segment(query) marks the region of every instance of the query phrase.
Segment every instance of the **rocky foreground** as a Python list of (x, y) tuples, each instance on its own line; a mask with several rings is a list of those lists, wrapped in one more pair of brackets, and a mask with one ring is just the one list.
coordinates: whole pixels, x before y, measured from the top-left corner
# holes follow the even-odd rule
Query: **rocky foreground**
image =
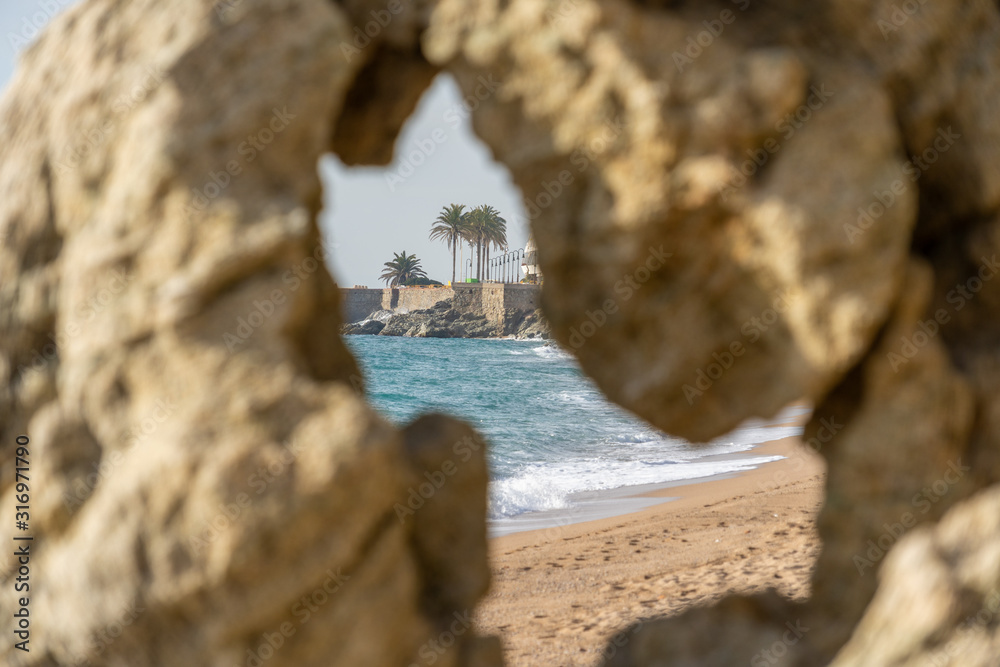
[[(476, 134), (521, 189), (545, 275), (545, 313), (553, 332), (608, 398), (673, 435), (704, 442), (801, 398), (815, 406), (803, 437), (828, 466), (808, 599), (740, 594), (629, 628), (627, 646), (605, 645), (618, 665), (997, 667), (1000, 535), (1000, 185), (1000, 12), (995, 2), (766, 2), (712, 3), (609, 0), (431, 0), (421, 3), (278, 0), (214, 3), (185, 0), (85, 0), (53, 18), (21, 57), (0, 112), (0, 454), (0, 496), (6, 540), (18, 505), (30, 505), (30, 564), (0, 552), (0, 609), (26, 611), (0, 615), (0, 663), (39, 667), (76, 664), (182, 667), (267, 663), (267, 667), (396, 666), (420, 662), (450, 667), (500, 667), (500, 641), (454, 623), (488, 591), (486, 446), (470, 427), (439, 415), (391, 425), (365, 401), (361, 371), (340, 338), (340, 292), (322, 261), (326, 247), (317, 220), (325, 196), (315, 164), (329, 151), (351, 166), (390, 164), (402, 126), (439, 72), (452, 76), (468, 101)], [(449, 480), (403, 522), (395, 508), (442, 474)], [(30, 594), (11, 585), (20, 567), (30, 568)], [(791, 646), (784, 634), (799, 620), (811, 630)], [(620, 575), (610, 564), (599, 576), (613, 591)], [(654, 573), (656, 599), (673, 591)]]
[(549, 339), (549, 329), (539, 310), (533, 311), (511, 310), (505, 314), (502, 323), (492, 322), (484, 315), (472, 312), (462, 312), (454, 308), (451, 300), (441, 300), (431, 308), (407, 312), (384, 310), (376, 311), (362, 321), (346, 324), (341, 328), (344, 335), (372, 335), (438, 338), (482, 338), (505, 337)]

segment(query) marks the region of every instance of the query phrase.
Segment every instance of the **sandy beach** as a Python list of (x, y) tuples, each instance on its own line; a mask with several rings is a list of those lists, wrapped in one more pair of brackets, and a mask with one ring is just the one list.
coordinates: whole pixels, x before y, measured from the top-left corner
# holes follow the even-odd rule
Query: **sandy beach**
[(543, 666), (592, 666), (598, 664), (607, 640), (627, 624), (642, 619), (674, 615), (693, 605), (705, 605), (729, 593), (750, 593), (771, 587), (790, 598), (802, 598), (808, 594), (808, 580), (819, 545), (814, 520), (821, 503), (824, 474), (823, 460), (793, 437), (757, 445), (748, 455), (780, 455), (786, 458), (737, 475), (643, 491), (651, 503), (656, 498), (672, 498), (641, 510), (608, 518), (505, 535), (491, 540), (492, 589), (475, 619), (482, 632), (501, 636), (507, 665), (514, 667)]

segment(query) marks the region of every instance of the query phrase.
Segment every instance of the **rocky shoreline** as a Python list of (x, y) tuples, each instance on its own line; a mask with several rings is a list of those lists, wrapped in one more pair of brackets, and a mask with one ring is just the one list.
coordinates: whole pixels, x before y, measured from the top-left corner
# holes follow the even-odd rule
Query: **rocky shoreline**
[(502, 338), (509, 337), (531, 339), (546, 339), (550, 337), (548, 324), (543, 318), (540, 310), (530, 311), (512, 309), (505, 312), (502, 323), (492, 322), (484, 315), (471, 312), (462, 312), (454, 308), (451, 300), (443, 300), (428, 309), (405, 312), (386, 310), (375, 311), (362, 321), (343, 325), (342, 330), (343, 335), (372, 335), (440, 338)]

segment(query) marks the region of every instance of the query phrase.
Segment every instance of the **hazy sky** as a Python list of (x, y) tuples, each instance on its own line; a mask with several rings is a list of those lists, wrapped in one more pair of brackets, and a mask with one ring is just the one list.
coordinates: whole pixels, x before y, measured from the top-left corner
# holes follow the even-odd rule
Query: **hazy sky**
[(44, 27), (54, 15), (64, 8), (75, 4), (75, 0), (0, 0), (0, 32), (2, 39), (0, 46), (0, 83), (5, 89), (11, 77), (17, 58), (17, 52), (23, 47), (23, 43), (33, 41), (33, 36), (37, 34), (38, 26)]
[[(526, 214), (506, 169), (493, 161), (489, 151), (474, 135), (458, 89), (449, 76), (439, 76), (407, 123), (397, 141), (395, 163), (387, 168), (345, 168), (334, 156), (324, 158), (320, 171), (325, 185), (325, 208), (320, 223), (331, 247), (334, 277), (344, 286), (360, 284), (376, 287), (382, 264), (401, 251), (419, 256), (429, 277), (445, 282), (451, 278), (451, 255), (442, 242), (428, 241), (429, 228), (441, 208), (451, 203), (494, 206), (508, 220), (508, 238), (511, 248), (523, 248), (527, 238)], [(0, 49), (0, 83), (5, 89), (15, 68), (17, 48), (22, 40), (30, 41), (36, 25), (45, 26), (55, 10), (73, 5), (76, 0), (0, 0), (0, 27), (4, 39)], [(386, 180), (395, 174), (392, 185)]]
[(344, 287), (359, 284), (375, 287), (383, 263), (391, 259), (393, 252), (405, 251), (418, 256), (430, 277), (445, 282), (451, 278), (451, 255), (443, 242), (428, 241), (429, 227), (442, 208), (451, 203), (465, 204), (471, 207), (483, 204), (493, 205), (508, 220), (508, 240), (511, 248), (522, 248), (527, 240), (526, 213), (506, 168), (494, 162), (488, 149), (474, 135), (457, 86), (450, 77), (440, 75), (425, 95), (398, 138), (394, 163), (388, 168), (346, 168), (334, 157), (325, 157), (321, 170), (326, 186), (326, 205), (333, 213), (325, 212), (323, 224), (332, 244), (335, 276)]

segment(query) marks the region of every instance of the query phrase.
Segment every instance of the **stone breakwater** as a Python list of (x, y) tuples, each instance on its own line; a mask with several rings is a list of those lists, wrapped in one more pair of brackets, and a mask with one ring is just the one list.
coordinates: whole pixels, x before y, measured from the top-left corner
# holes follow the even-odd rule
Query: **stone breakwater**
[(350, 335), (370, 334), (424, 337), (468, 337), (473, 338), (514, 336), (532, 338), (548, 338), (548, 326), (542, 318), (538, 305), (540, 289), (537, 285), (487, 283), (444, 287), (367, 289), (363, 288), (342, 289), (344, 324), (342, 333)]

